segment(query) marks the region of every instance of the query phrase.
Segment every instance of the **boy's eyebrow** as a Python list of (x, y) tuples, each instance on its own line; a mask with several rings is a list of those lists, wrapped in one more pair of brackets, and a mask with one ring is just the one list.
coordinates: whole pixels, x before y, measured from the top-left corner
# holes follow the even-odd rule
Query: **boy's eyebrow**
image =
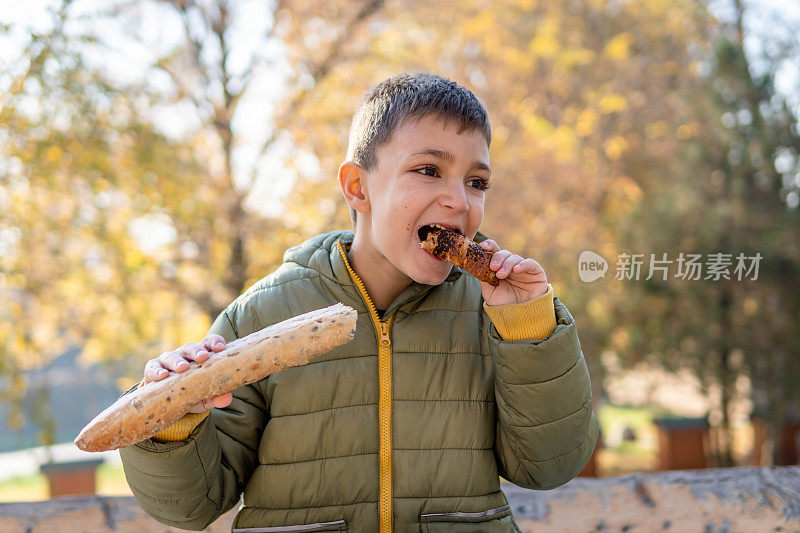
[[(431, 155), (439, 159), (444, 160), (450, 163), (454, 163), (456, 158), (451, 152), (441, 150), (433, 148), (426, 148), (418, 152), (413, 153), (409, 157), (420, 155)], [(491, 170), (487, 164), (481, 161), (474, 161), (471, 168), (476, 169), (485, 170), (491, 172)]]

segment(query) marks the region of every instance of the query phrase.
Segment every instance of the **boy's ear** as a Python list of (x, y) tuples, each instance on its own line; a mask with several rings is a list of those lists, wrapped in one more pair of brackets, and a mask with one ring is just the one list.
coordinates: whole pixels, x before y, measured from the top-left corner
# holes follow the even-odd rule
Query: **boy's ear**
[(346, 201), (350, 207), (361, 213), (369, 213), (370, 207), (368, 192), (366, 188), (366, 171), (359, 165), (351, 161), (345, 161), (339, 166), (338, 176), (339, 184)]

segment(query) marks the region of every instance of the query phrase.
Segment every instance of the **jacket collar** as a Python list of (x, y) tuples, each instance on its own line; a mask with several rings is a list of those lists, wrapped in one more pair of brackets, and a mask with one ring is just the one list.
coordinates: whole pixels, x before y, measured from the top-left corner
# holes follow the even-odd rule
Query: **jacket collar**
[[(347, 293), (352, 291), (355, 298), (360, 298), (360, 293), (349, 274), (348, 267), (339, 250), (338, 245), (340, 241), (346, 252), (348, 252), (353, 241), (353, 231), (342, 232), (342, 233), (330, 249), (330, 259), (332, 270), (337, 282), (343, 287), (347, 287)], [(383, 316), (388, 317), (399, 307), (420, 299), (438, 286), (412, 282), (412, 284), (401, 292), (388, 307)], [(464, 274), (460, 268), (454, 267), (443, 283), (449, 283), (457, 280)]]

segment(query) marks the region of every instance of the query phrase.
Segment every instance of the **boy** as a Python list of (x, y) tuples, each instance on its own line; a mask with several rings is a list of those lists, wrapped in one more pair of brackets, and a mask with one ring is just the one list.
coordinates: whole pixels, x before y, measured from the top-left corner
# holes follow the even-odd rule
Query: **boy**
[(143, 382), (162, 379), (171, 371), (184, 371), (191, 361), (203, 361), (231, 340), (290, 317), (340, 301), (359, 310), (355, 340), (309, 362), (196, 405), (194, 411), (157, 436), (120, 451), (128, 482), (142, 507), (161, 522), (183, 528), (200, 530), (236, 504), (243, 491), (245, 501), (234, 522), (234, 532), (342, 531), (375, 532), (518, 532), (498, 476), (524, 487), (547, 490), (567, 482), (583, 468), (594, 448), (599, 426), (592, 413), (589, 377), (571, 314), (556, 298), (541, 266), (483, 239), (482, 248), (494, 252), (491, 266), (501, 283), (495, 288), (434, 257), (420, 247), (421, 230), (435, 223), (473, 238), (481, 222), (490, 173), (488, 150), (492, 134), (485, 108), (469, 90), (438, 76), (401, 74), (379, 84), (367, 93), (352, 121), (348, 156), (337, 176), (354, 221), (354, 231), (337, 231), (317, 236), (286, 252), (282, 266), (242, 294), (217, 318), (203, 343), (188, 345), (147, 362)]

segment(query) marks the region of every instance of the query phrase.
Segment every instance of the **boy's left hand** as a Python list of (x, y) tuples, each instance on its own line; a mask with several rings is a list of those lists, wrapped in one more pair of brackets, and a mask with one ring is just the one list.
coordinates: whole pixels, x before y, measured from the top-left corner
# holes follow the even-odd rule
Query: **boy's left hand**
[(500, 305), (526, 302), (535, 299), (548, 291), (546, 274), (540, 264), (532, 258), (523, 259), (522, 257), (511, 252), (500, 248), (495, 241), (488, 239), (479, 243), (480, 248), (494, 253), (490, 265), (490, 269), (495, 272), (500, 282), (497, 287), (485, 282), (481, 282), (481, 289), (483, 297), (488, 305)]

